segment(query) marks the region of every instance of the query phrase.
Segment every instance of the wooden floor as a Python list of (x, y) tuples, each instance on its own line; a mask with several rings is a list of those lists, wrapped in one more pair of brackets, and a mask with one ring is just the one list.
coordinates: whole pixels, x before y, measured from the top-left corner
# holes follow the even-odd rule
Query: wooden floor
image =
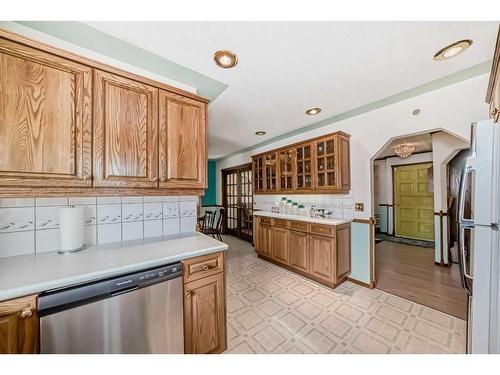
[(449, 314), (465, 320), (467, 313), (467, 292), (462, 288), (460, 278), (460, 271), (456, 263), (449, 267), (439, 267), (434, 264), (434, 250), (415, 246), (384, 241), (376, 244), (376, 288)]

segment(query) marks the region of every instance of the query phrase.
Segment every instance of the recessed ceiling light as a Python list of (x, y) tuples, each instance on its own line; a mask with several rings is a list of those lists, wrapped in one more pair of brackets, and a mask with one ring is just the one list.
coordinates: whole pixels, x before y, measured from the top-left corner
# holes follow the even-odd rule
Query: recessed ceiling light
[(304, 112), (308, 115), (315, 115), (321, 112), (321, 108), (316, 107), (314, 108), (309, 109)]
[(466, 40), (461, 40), (451, 44), (443, 48), (436, 53), (433, 57), (435, 61), (440, 61), (448, 59), (456, 56), (468, 48), (472, 45), (473, 41), (469, 39), (464, 39)]
[(214, 56), (214, 60), (217, 65), (222, 68), (231, 68), (237, 65), (238, 60), (236, 54), (230, 51), (226, 50), (220, 50), (215, 52)]
[(412, 111), (412, 115), (416, 116), (416, 115), (420, 114), (420, 109), (417, 108)]
[(254, 135), (262, 136), (266, 134), (266, 132), (264, 131), (258, 131), (254, 133), (256, 134)]

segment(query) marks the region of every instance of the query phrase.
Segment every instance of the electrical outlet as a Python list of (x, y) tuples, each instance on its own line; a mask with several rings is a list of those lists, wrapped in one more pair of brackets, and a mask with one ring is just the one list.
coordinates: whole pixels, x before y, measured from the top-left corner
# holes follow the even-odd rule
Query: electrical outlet
[(364, 203), (355, 203), (355, 211), (364, 211)]

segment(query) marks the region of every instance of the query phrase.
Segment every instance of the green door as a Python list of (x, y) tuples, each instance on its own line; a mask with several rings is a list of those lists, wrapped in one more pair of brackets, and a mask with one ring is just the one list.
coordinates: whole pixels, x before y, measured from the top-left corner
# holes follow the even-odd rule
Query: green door
[(412, 165), (394, 167), (395, 214), (395, 220), (396, 236), (427, 240), (434, 240), (434, 219), (433, 192), (428, 191), (430, 182), (429, 173), (432, 167), (432, 163), (425, 163)]

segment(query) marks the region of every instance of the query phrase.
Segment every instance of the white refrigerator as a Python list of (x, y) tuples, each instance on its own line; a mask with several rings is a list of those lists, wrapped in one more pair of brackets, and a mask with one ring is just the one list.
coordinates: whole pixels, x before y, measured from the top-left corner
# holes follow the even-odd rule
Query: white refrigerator
[(470, 153), (467, 159), (461, 180), (458, 215), (460, 258), (460, 265), (463, 284), (469, 295), (469, 309), (467, 333), (467, 351), (474, 354), (485, 353), (500, 353), (500, 245), (499, 227), (500, 205), (500, 124), (487, 120), (472, 125)]

